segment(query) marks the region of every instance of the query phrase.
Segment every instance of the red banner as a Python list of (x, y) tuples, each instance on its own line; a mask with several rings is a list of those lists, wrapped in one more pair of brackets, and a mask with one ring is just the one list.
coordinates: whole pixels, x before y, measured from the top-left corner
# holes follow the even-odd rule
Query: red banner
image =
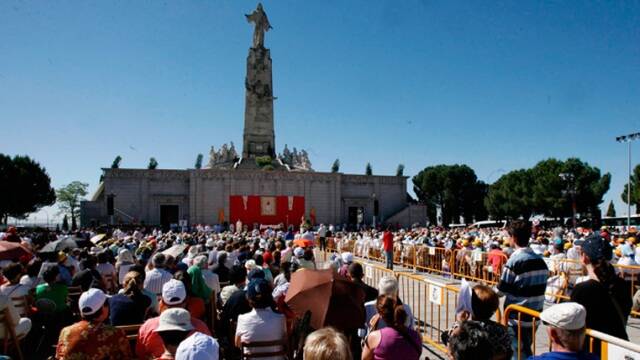
[(276, 225), (281, 223), (287, 225), (299, 225), (302, 217), (305, 213), (305, 200), (303, 196), (248, 196), (234, 195), (230, 197), (230, 210), (229, 219), (232, 224), (240, 220), (251, 229), (251, 225), (255, 223), (266, 225)]

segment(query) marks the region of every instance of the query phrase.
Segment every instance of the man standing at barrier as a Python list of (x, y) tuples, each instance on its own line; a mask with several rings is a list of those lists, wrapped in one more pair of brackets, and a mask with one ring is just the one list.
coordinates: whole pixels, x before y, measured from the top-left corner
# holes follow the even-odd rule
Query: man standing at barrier
[(547, 309), (540, 314), (540, 318), (547, 327), (547, 333), (551, 343), (551, 352), (529, 358), (532, 360), (597, 360), (599, 357), (593, 354), (582, 352), (583, 346), (585, 339), (585, 331), (586, 309), (581, 305), (574, 302), (569, 302), (555, 305)]
[(393, 270), (393, 234), (389, 225), (386, 230), (383, 234), (383, 248), (385, 253), (386, 265), (386, 269)]
[[(516, 249), (507, 262), (500, 278), (497, 288), (500, 293), (506, 297), (504, 304), (505, 309), (512, 304), (520, 305), (536, 311), (542, 311), (544, 304), (544, 296), (549, 273), (545, 261), (528, 246), (531, 230), (529, 224), (525, 221), (514, 221), (509, 227), (509, 231), (511, 246)], [(520, 359), (525, 359), (532, 354), (531, 348), (534, 329), (532, 329), (533, 319), (529, 316), (523, 314), (518, 324), (517, 313), (511, 313), (509, 321), (509, 328), (512, 338), (512, 345), (514, 352), (513, 359), (517, 360), (520, 352)], [(520, 343), (517, 342), (520, 337)]]

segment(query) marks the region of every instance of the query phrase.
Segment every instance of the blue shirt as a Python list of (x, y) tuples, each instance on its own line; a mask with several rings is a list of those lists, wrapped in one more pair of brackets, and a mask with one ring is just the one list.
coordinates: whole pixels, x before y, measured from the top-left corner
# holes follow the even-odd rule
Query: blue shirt
[[(512, 304), (523, 306), (536, 311), (542, 311), (544, 304), (544, 296), (549, 272), (546, 264), (542, 257), (534, 253), (532, 249), (528, 247), (518, 248), (509, 258), (502, 273), (500, 281), (496, 288), (506, 296), (504, 304), (505, 309)], [(531, 317), (522, 314), (522, 325), (526, 326), (531, 324)], [(514, 312), (510, 314), (510, 319), (517, 319), (518, 314)]]
[(528, 360), (599, 360), (600, 358), (594, 354), (587, 353), (583, 352), (549, 352), (543, 354), (529, 357)]

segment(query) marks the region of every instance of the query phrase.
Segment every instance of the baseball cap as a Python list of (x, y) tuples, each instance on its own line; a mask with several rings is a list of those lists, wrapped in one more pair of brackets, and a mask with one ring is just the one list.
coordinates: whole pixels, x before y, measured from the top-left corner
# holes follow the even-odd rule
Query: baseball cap
[(582, 251), (591, 261), (595, 261), (603, 259), (609, 261), (607, 260), (611, 260), (613, 253), (611, 245), (601, 237), (595, 234), (593, 234), (587, 237), (582, 245)]
[(193, 334), (181, 342), (176, 351), (175, 358), (177, 360), (219, 360), (219, 346), (216, 340), (210, 336), (195, 331)]
[(300, 257), (304, 256), (304, 249), (300, 247), (296, 247), (293, 252), (295, 257)]
[(341, 254), (341, 258), (344, 263), (349, 263), (353, 262), (353, 254), (349, 252), (346, 252)]
[(187, 295), (185, 287), (183, 283), (178, 280), (172, 279), (163, 285), (162, 292), (162, 298), (164, 303), (168, 305), (176, 305), (181, 303), (185, 300)]
[(92, 288), (87, 291), (83, 292), (80, 297), (78, 303), (80, 311), (82, 315), (86, 316), (94, 314), (102, 308), (107, 298), (106, 294), (102, 290), (94, 288)]
[(205, 246), (209, 248), (215, 247), (215, 243), (214, 239), (210, 238), (206, 241)]
[(540, 315), (540, 319), (549, 326), (565, 330), (577, 330), (585, 327), (586, 317), (586, 309), (580, 304), (573, 302), (567, 302), (565, 303), (557, 304), (550, 307), (543, 311)]
[(178, 308), (172, 308), (164, 311), (160, 314), (158, 327), (154, 330), (155, 332), (168, 331), (190, 331), (194, 328), (191, 322), (191, 318), (190, 313), (186, 309)]

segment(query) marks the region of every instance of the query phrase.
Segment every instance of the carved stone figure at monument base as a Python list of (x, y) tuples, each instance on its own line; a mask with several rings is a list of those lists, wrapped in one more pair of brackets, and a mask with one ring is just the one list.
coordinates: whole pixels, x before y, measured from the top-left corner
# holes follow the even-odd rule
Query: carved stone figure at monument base
[(220, 150), (216, 151), (213, 145), (211, 148), (209, 154), (209, 161), (207, 167), (210, 168), (228, 168), (232, 167), (238, 159), (238, 155), (236, 151), (234, 143), (230, 141), (230, 145), (224, 144), (221, 146)]
[(284, 164), (288, 165), (291, 170), (308, 171), (313, 171), (309, 158), (307, 150), (300, 150), (300, 153), (295, 146), (291, 152), (286, 144), (283, 152), (278, 156), (282, 162)]

